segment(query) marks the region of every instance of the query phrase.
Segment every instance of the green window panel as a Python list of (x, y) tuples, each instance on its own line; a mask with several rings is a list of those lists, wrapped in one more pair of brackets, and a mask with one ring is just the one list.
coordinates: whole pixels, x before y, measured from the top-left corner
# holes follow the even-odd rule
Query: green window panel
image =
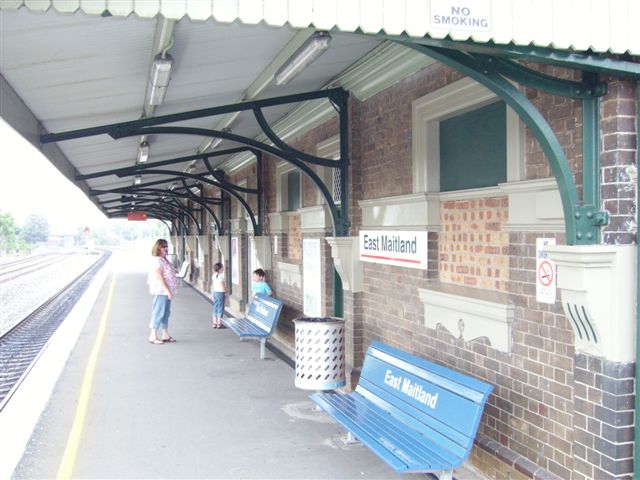
[(440, 122), (440, 191), (450, 191), (493, 186), (506, 181), (507, 175), (506, 140), (506, 105), (502, 100)]
[(298, 210), (301, 206), (301, 177), (299, 171), (295, 170), (287, 173), (287, 211), (294, 211)]

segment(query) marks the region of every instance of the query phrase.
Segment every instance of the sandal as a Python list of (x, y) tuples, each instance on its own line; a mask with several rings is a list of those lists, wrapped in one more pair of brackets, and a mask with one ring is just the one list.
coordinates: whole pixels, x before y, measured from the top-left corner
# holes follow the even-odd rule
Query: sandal
[(151, 340), (150, 338), (148, 341), (150, 343), (156, 345), (162, 344), (165, 343), (161, 340), (156, 338), (156, 339)]
[(167, 343), (176, 343), (176, 340), (172, 337), (168, 337), (167, 339), (163, 339), (162, 342)]

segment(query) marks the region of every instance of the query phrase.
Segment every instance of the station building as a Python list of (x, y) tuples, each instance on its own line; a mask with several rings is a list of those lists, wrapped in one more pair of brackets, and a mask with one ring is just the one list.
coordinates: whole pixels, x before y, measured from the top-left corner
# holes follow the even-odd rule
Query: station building
[[(2, 117), (37, 146), (111, 217), (138, 214), (166, 221), (177, 256), (191, 265), (186, 281), (209, 296), (213, 263), (225, 262), (230, 286), (228, 313), (241, 315), (251, 297), (251, 271), (263, 268), (275, 295), (287, 304), (272, 344), (292, 359), (295, 355), (293, 320), (298, 317), (344, 317), (348, 388), (356, 386), (366, 347), (375, 339), (493, 384), (470, 462), (490, 478), (533, 479), (633, 479), (638, 438), (636, 421), (637, 291), (637, 174), (640, 97), (640, 7), (632, 1), (561, 2), (475, 1), (356, 2), (212, 2), (3, 2), (0, 13), (4, 30), (1, 63)], [(69, 108), (45, 98), (46, 74), (56, 75), (54, 52), (35, 44), (24, 27), (77, 28), (80, 33), (116, 18), (128, 34), (128, 23), (155, 24), (154, 50), (174, 56), (167, 98), (178, 90), (169, 110), (147, 110), (141, 119), (97, 101), (93, 112), (76, 100)], [(208, 63), (196, 30), (215, 27), (220, 48), (251, 35), (294, 37), (279, 56), (269, 57), (249, 87), (232, 101), (207, 89), (207, 102), (198, 100), (201, 84), (191, 88), (179, 69), (195, 68), (191, 54)], [(333, 46), (305, 71), (313, 88), (256, 87), (282, 75), (285, 60), (311, 45), (329, 41), (341, 45), (340, 55), (322, 64)], [(253, 52), (214, 66), (239, 79)], [(28, 79), (23, 63), (36, 62), (43, 80)], [(100, 94), (96, 81), (79, 87), (82, 94)], [(75, 68), (83, 65), (76, 45), (68, 51)], [(126, 140), (129, 157), (110, 146)], [(95, 33), (112, 42), (115, 34), (106, 28)], [(133, 152), (150, 153), (151, 158), (135, 162)], [(200, 136), (189, 146), (181, 135)], [(65, 93), (73, 95), (74, 82), (67, 82)], [(220, 151), (218, 140), (234, 148)]]

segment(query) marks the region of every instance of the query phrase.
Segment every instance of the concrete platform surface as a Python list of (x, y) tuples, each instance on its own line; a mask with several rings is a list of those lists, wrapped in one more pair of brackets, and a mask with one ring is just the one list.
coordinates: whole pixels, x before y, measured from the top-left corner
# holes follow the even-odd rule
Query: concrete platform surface
[[(294, 370), (268, 350), (266, 360), (259, 359), (259, 343), (252, 341), (241, 342), (231, 330), (212, 330), (209, 302), (188, 286), (181, 287), (173, 302), (170, 331), (178, 343), (155, 345), (147, 343), (150, 303), (146, 282), (146, 259), (143, 255), (114, 254), (107, 276), (59, 380), (13, 475), (16, 480), (55, 477), (61, 464), (79, 402), (80, 394), (92, 350), (97, 351), (95, 373), (88, 387), (88, 400), (77, 451), (70, 464), (73, 478), (96, 479), (378, 479), (386, 478), (424, 479), (425, 475), (397, 475), (377, 457), (361, 445), (343, 446), (344, 430), (323, 412), (315, 411), (308, 392), (294, 387)], [(100, 321), (107, 322), (102, 341), (98, 334)], [(468, 472), (460, 471), (456, 478), (478, 478)], [(109, 302), (109, 291), (113, 285), (113, 297)]]

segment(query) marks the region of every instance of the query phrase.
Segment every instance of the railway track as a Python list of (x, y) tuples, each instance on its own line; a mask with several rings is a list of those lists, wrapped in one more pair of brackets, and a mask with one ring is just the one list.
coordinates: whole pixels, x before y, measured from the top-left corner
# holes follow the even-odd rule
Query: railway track
[(41, 255), (17, 260), (0, 264), (0, 284), (4, 283), (22, 276), (24, 276), (41, 269), (65, 260), (69, 257), (70, 254), (56, 254), (52, 255)]
[(21, 320), (0, 335), (0, 412), (29, 371), (42, 350), (84, 292), (95, 275), (108, 259), (109, 254), (105, 254), (95, 263), (77, 276), (70, 282), (37, 307), (33, 309)]

